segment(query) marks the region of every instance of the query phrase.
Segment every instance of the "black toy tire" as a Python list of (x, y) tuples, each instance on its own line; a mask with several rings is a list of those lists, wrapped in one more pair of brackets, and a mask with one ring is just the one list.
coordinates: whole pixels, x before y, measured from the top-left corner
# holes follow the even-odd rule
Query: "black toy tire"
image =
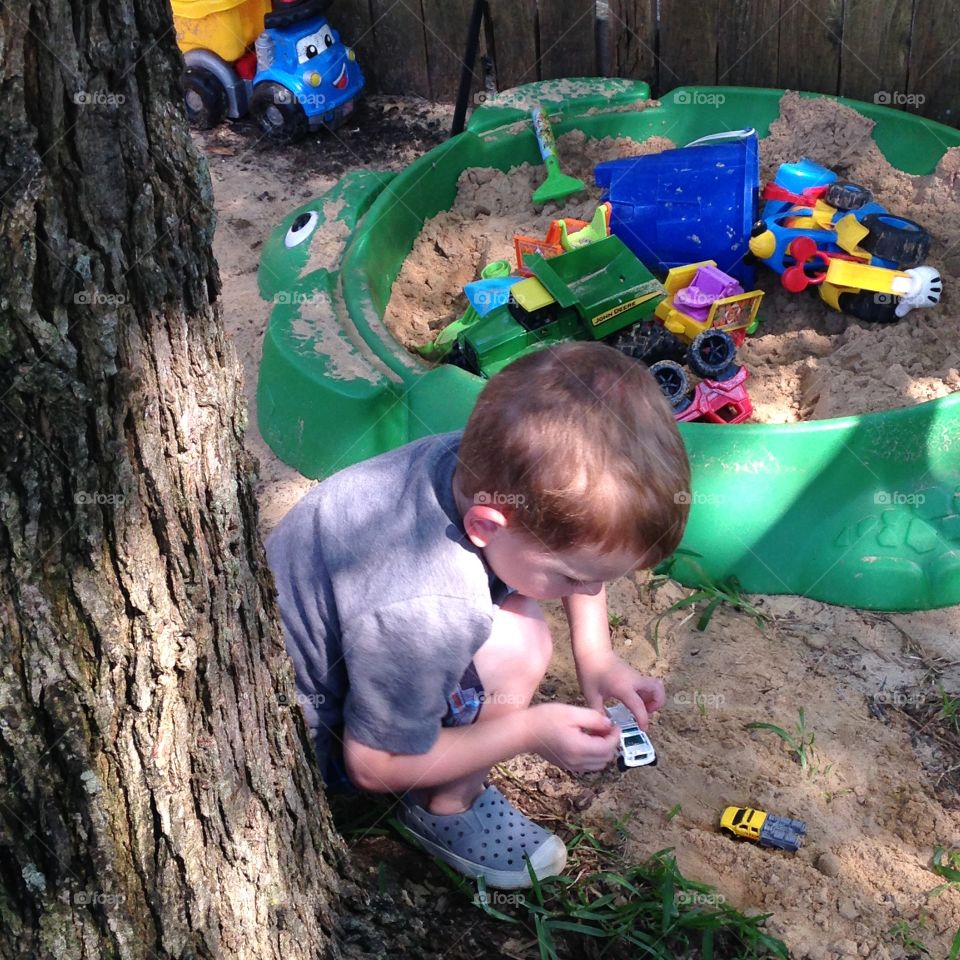
[(870, 231), (861, 241), (860, 246), (878, 258), (895, 262), (900, 269), (906, 269), (925, 263), (932, 242), (929, 233), (919, 224), (906, 218), (896, 217), (886, 214), (869, 214), (859, 221)]
[(199, 129), (210, 129), (220, 124), (226, 116), (227, 104), (226, 92), (218, 79), (208, 70), (196, 67), (185, 70), (182, 79), (187, 116), (190, 126)]
[(651, 366), (650, 370), (674, 412), (680, 412), (688, 407), (692, 401), (689, 395), (689, 383), (686, 373), (678, 363), (668, 360), (661, 360)]
[(301, 105), (295, 101), (292, 93), (286, 88), (276, 83), (264, 82), (254, 88), (251, 104), (251, 113), (265, 135), (274, 143), (286, 145), (294, 142), (305, 136), (309, 129), (306, 116)]
[(639, 323), (608, 338), (607, 343), (623, 353), (650, 366), (660, 361), (667, 360), (679, 363), (683, 361), (686, 351), (684, 344), (672, 333), (658, 324), (651, 322)]
[(627, 772), (628, 768), (625, 763), (623, 757), (618, 756), (616, 762), (617, 768), (622, 772)]
[(888, 324), (898, 322), (895, 310), (901, 298), (886, 294), (875, 293), (868, 291), (861, 291), (855, 294), (842, 294), (837, 298), (841, 311), (862, 321), (873, 323), (883, 323)]
[(718, 381), (729, 379), (737, 372), (735, 344), (730, 336), (722, 330), (710, 329), (699, 334), (690, 345), (687, 356), (687, 364), (695, 374), (703, 379)]
[(285, 29), (293, 26), (301, 22), (324, 14), (333, 0), (300, 0), (298, 2), (282, 4), (281, 8), (265, 15), (264, 20), (264, 27), (270, 29)]
[(828, 186), (823, 198), (826, 203), (840, 211), (850, 211), (859, 209), (873, 200), (873, 196), (870, 190), (861, 185), (843, 180), (836, 180)]

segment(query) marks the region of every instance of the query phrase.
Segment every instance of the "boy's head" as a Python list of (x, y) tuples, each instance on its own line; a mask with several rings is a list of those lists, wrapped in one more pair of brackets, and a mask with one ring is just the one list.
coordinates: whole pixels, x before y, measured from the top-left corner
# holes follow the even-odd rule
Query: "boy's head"
[[(597, 592), (601, 583), (639, 567), (651, 567), (674, 551), (682, 536), (688, 512), (689, 465), (672, 413), (652, 375), (642, 364), (605, 345), (581, 342), (563, 344), (524, 356), (493, 377), (480, 396), (463, 434), (456, 477), (466, 531), (473, 542), (482, 548), (495, 574), (528, 595)], [(523, 571), (537, 564), (540, 578), (535, 585)], [(525, 590), (517, 580), (527, 580)]]

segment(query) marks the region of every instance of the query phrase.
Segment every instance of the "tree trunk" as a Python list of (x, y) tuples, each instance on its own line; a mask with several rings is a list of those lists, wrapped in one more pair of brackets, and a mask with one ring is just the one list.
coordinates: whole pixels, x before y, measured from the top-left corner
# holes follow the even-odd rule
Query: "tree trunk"
[(179, 69), (168, 0), (23, 0), (0, 7), (0, 636), (0, 958), (315, 958), (332, 954), (338, 887), (350, 868), (331, 822), (294, 696), (257, 526), (251, 461), (243, 448), (240, 369), (221, 325), (218, 269), (212, 255), (212, 198), (207, 167), (192, 148), (179, 99)]

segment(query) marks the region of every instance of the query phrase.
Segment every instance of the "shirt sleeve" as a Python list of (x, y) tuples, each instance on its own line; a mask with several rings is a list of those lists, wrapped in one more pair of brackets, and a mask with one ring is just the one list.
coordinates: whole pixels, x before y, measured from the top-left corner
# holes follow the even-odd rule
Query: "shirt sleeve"
[(474, 653), (490, 635), (493, 614), (483, 612), (462, 599), (429, 596), (409, 599), (379, 608), (362, 617), (354, 617), (342, 635), (342, 650), (349, 682), (344, 705), (345, 727), (356, 740), (378, 750), (407, 755), (427, 753), (436, 742), (447, 707), (446, 698), (454, 689)]

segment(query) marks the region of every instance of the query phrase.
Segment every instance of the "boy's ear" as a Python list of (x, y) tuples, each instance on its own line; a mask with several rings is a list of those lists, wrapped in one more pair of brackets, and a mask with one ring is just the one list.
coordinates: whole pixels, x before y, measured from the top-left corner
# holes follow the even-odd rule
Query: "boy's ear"
[(468, 537), (475, 546), (481, 549), (485, 548), (497, 533), (497, 532), (508, 527), (508, 520), (502, 512), (490, 506), (473, 504), (463, 516), (463, 526)]

